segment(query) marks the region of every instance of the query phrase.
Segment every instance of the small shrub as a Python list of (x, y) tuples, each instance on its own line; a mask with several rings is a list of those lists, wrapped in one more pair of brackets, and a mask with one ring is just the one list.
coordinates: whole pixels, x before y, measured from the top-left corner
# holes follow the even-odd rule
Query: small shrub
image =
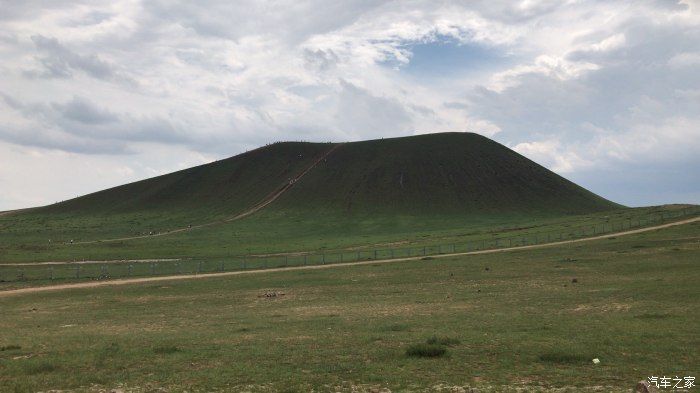
[(410, 357), (438, 357), (442, 356), (446, 354), (447, 350), (444, 346), (440, 345), (431, 344), (423, 343), (410, 345), (406, 350), (406, 355)]
[(0, 347), (0, 351), (7, 351), (20, 350), (21, 348), (21, 346), (15, 345), (6, 345), (8, 346), (4, 346)]
[(434, 345), (440, 345), (449, 347), (460, 344), (460, 341), (456, 339), (448, 337), (443, 337), (431, 336), (426, 342), (427, 344)]
[(181, 349), (176, 346), (161, 346), (153, 348), (153, 352), (157, 354), (171, 354), (182, 351), (181, 350)]
[(542, 354), (538, 357), (541, 362), (561, 364), (587, 364), (592, 358), (591, 356), (561, 352), (550, 352), (548, 353)]
[(25, 366), (25, 370), (28, 375), (35, 375), (40, 374), (54, 372), (58, 368), (54, 364), (49, 362), (44, 361), (42, 362), (34, 363), (30, 363)]

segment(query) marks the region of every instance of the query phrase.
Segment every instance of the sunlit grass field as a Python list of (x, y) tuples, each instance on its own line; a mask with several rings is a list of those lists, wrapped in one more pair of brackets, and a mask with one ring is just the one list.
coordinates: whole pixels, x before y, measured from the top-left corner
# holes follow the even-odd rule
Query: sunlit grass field
[[(700, 222), (646, 233), (551, 248), (484, 255), (383, 264), (167, 282), (0, 297), (0, 391), (14, 392), (59, 390), (94, 391), (117, 388), (126, 391), (216, 391), (287, 392), (454, 391), (476, 387), (479, 391), (548, 390), (567, 388), (571, 391), (630, 391), (636, 382), (651, 375), (696, 376), (700, 368), (700, 359), (695, 348), (700, 347), (700, 266)], [(441, 356), (422, 357), (426, 345), (436, 345), (445, 351)]]
[[(547, 215), (530, 212), (517, 215), (476, 215), (470, 218), (448, 215), (414, 216), (347, 216), (328, 213), (280, 210), (272, 206), (242, 220), (169, 235), (139, 239), (81, 244), (70, 244), (71, 239), (77, 242), (83, 239), (67, 237), (56, 222), (49, 230), (43, 227), (43, 221), (32, 221), (31, 216), (5, 217), (0, 240), (0, 263), (18, 262), (65, 261), (163, 258), (218, 258), (222, 259), (251, 254), (269, 254), (304, 251), (313, 252), (330, 252), (349, 249), (360, 249), (364, 250), (460, 244), (509, 237), (530, 238), (539, 234), (567, 237), (576, 237), (602, 230), (609, 231), (658, 222), (660, 216), (677, 214), (688, 205), (667, 205), (658, 207), (627, 208), (582, 215)], [(106, 238), (123, 235), (118, 227), (113, 233), (101, 233)], [(47, 239), (47, 232), (53, 235), (52, 239)]]

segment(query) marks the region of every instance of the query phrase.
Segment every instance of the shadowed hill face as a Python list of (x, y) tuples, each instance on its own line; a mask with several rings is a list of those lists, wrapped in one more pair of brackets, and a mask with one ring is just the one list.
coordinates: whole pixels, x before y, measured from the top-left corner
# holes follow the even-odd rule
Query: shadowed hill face
[[(477, 134), (465, 133), (444, 133), (349, 143), (339, 146), (277, 200), (265, 208), (280, 211), (287, 209), (330, 212), (343, 215), (384, 214), (422, 215), (441, 214), (555, 213), (584, 213), (620, 207), (593, 194), (499, 144)], [(32, 213), (101, 214), (143, 212), (173, 213), (200, 222), (204, 218), (222, 217), (243, 211), (283, 186), (310, 166), (335, 145), (325, 143), (286, 142), (274, 144), (227, 159), (150, 179), (106, 190), (58, 204), (36, 209)]]
[(307, 167), (333, 145), (289, 142), (274, 144), (223, 160), (102, 191), (32, 211), (38, 213), (121, 213), (153, 210), (167, 212), (177, 212), (183, 215), (204, 216), (213, 216), (236, 213), (250, 206), (278, 188)]
[(333, 210), (349, 214), (373, 213), (378, 214), (394, 213), (416, 215), (443, 213), (453, 214), (544, 213), (584, 213), (620, 207), (561, 177), (505, 147), (480, 135), (468, 133), (447, 133), (349, 143), (339, 147), (274, 205), (274, 209), (316, 209)]

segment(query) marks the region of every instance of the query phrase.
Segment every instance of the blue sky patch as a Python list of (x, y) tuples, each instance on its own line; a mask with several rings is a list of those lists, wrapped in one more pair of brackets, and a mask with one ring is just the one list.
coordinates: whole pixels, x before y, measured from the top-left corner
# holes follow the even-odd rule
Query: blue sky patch
[(472, 43), (464, 44), (453, 39), (440, 38), (431, 42), (413, 44), (406, 48), (413, 53), (409, 63), (400, 69), (415, 76), (424, 77), (443, 77), (467, 74), (506, 66), (511, 60), (505, 53), (497, 48)]

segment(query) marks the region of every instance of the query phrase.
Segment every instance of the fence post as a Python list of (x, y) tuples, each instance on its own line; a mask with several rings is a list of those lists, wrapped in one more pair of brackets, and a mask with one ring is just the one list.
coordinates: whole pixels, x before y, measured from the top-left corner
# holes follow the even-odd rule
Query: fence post
[(202, 272), (202, 261), (199, 261), (198, 264), (197, 272), (198, 274)]
[(325, 253), (322, 253), (322, 264), (325, 264), (326, 260), (325, 259)]
[(50, 267), (50, 278), (53, 282), (54, 278), (54, 268), (52, 267)]
[(132, 265), (130, 264), (129, 263), (128, 268), (127, 276), (130, 277), (132, 273)]
[(223, 272), (224, 270), (224, 263), (223, 259), (220, 263), (220, 271)]
[(375, 248), (374, 253), (374, 258), (376, 261), (377, 257), (377, 251)]
[(289, 266), (288, 265), (288, 255), (285, 255), (285, 267)]
[(155, 275), (155, 263), (151, 263), (151, 274), (152, 276)]
[(304, 263), (302, 264), (307, 265), (307, 262), (308, 256), (306, 253), (304, 256)]
[(79, 279), (80, 277), (80, 265), (77, 265), (76, 270), (76, 279)]

